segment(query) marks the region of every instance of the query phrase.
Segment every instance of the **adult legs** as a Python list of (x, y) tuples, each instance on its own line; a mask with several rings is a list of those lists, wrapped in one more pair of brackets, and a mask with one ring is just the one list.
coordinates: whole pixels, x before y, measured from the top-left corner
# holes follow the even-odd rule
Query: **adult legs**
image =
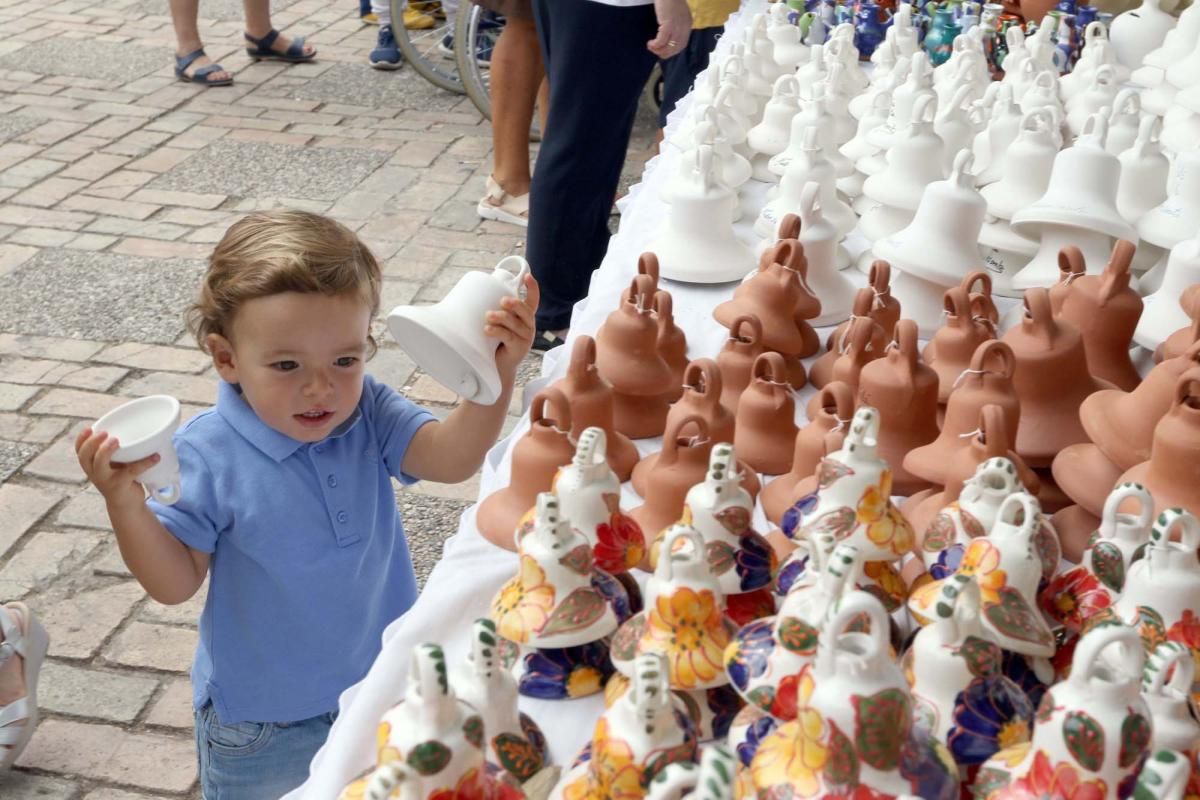
[[(198, 30), (198, 16), (199, 0), (168, 0), (176, 39), (176, 56), (185, 56), (201, 48), (202, 44)], [(206, 54), (196, 59), (185, 71), (188, 76), (193, 75), (196, 69), (214, 63)], [(225, 80), (231, 77), (231, 73), (223, 70), (209, 74), (208, 80)]]
[[(270, 0), (243, 0), (246, 32), (257, 39), (264, 37), (271, 31), (272, 27), (270, 16)], [(271, 46), (272, 51), (283, 53), (291, 46), (292, 40), (281, 33)], [(303, 49), (306, 54), (314, 52), (312, 46), (306, 42)]]
[(493, 176), (497, 182), (509, 195), (518, 196), (528, 193), (531, 179), (529, 149), (529, 133), (537, 97), (544, 74), (534, 19), (509, 18), (493, 49), (490, 67), (490, 88), (492, 100)]
[(617, 188), (640, 95), (656, 58), (645, 47), (658, 30), (652, 5), (619, 7), (583, 0), (534, 0), (534, 9), (550, 90), (548, 118), (531, 185), (527, 256), (542, 291), (537, 317), (538, 330), (556, 331), (568, 328), (573, 304), (586, 296), (592, 272), (599, 266), (607, 249), (609, 212)]

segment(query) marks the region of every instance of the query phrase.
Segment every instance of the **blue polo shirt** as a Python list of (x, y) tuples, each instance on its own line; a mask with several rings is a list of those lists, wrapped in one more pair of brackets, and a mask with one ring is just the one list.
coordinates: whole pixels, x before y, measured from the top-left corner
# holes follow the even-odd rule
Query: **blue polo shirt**
[(221, 382), (216, 406), (197, 415), (179, 429), (174, 440), (181, 466), (181, 500), (173, 506), (148, 503), (165, 527), (189, 547), (211, 554), (208, 594), (199, 624), (199, 641), (191, 675), (196, 709), (210, 699), (221, 723), (298, 721), (337, 709), (338, 694), (364, 676), (380, 651), (383, 628), (407, 610), (418, 596), (415, 578), (390, 478), (413, 482), (400, 468), (414, 433), (434, 416), (366, 375), (361, 399), (353, 415), (320, 443), (301, 443), (263, 424), (235, 386)]

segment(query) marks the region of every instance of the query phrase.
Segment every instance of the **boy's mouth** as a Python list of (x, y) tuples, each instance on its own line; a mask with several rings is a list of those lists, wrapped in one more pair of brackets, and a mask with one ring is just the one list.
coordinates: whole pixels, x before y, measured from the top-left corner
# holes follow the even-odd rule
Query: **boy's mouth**
[(318, 427), (326, 423), (332, 417), (334, 412), (326, 410), (313, 410), (293, 415), (301, 425), (308, 427)]

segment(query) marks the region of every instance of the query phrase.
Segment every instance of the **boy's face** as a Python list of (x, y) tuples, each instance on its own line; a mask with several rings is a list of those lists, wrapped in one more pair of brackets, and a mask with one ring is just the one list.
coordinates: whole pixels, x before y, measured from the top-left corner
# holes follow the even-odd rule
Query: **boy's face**
[(356, 293), (334, 296), (289, 292), (249, 300), (236, 312), (228, 339), (213, 333), (207, 341), (218, 372), (225, 381), (241, 385), (243, 396), (261, 420), (274, 429), (298, 441), (311, 442), (325, 438), (354, 412), (361, 396), (371, 308)]

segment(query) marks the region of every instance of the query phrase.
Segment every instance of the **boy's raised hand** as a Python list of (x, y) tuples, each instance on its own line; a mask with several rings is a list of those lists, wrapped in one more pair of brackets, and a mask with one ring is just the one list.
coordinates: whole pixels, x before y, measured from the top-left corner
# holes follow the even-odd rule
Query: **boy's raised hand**
[(145, 491), (136, 478), (158, 462), (160, 457), (156, 454), (128, 464), (115, 464), (110, 460), (119, 446), (119, 441), (103, 432), (98, 433), (86, 427), (76, 438), (75, 447), (79, 463), (87, 477), (97, 488), (110, 506), (128, 505), (139, 505), (145, 503)]
[(499, 339), (501, 344), (496, 353), (496, 360), (502, 387), (506, 390), (513, 386), (517, 367), (531, 348), (536, 328), (534, 316), (540, 300), (540, 288), (531, 274), (525, 277), (525, 300), (507, 296), (502, 302), (501, 310), (488, 312), (485, 318), (484, 331), (486, 335)]

